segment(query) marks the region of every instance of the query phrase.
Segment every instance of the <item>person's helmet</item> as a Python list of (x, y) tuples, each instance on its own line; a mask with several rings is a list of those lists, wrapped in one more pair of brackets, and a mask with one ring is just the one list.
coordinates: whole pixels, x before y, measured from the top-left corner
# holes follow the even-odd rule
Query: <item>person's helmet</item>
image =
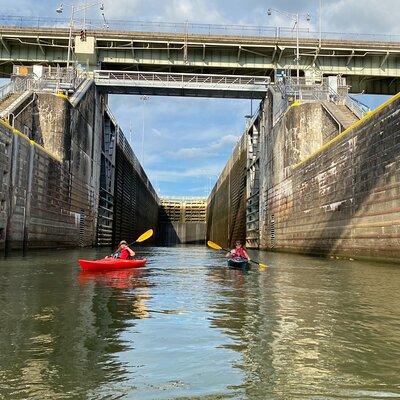
[(124, 244), (127, 245), (127, 242), (124, 240), (122, 240), (119, 244), (120, 246)]
[(242, 246), (242, 245), (241, 241), (236, 241), (235, 244), (237, 246)]

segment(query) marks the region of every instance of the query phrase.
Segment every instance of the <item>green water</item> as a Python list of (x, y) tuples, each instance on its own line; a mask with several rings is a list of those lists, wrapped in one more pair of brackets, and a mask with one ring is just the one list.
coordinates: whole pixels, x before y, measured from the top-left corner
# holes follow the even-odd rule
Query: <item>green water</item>
[(202, 247), (177, 247), (173, 248), (146, 248), (141, 252), (151, 259), (147, 269), (97, 274), (81, 274), (77, 262), (77, 258), (91, 258), (103, 256), (106, 251), (90, 249), (31, 253), (25, 258), (15, 256), (0, 262), (0, 399), (330, 399), (361, 399), (400, 398), (400, 266), (313, 258), (280, 254), (252, 253), (269, 264), (270, 268), (264, 271), (254, 268), (247, 273), (226, 268), (221, 254)]

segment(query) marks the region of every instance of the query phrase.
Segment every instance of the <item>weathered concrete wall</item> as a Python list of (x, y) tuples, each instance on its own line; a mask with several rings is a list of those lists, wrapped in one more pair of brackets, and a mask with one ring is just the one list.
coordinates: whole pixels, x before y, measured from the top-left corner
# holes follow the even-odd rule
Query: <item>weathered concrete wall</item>
[[(93, 190), (81, 181), (72, 179), (70, 172), (62, 164), (59, 160), (31, 141), (27, 137), (17, 134), (1, 123), (0, 128), (1, 153), (0, 168), (3, 178), (1, 193), (0, 242), (1, 247), (7, 246), (8, 249), (18, 249), (32, 247), (76, 246), (92, 244), (93, 233), (92, 228), (95, 221), (95, 215), (92, 206), (95, 194)], [(71, 191), (71, 182), (74, 182), (74, 187)]]
[(270, 249), (327, 255), (331, 254), (362, 258), (366, 257), (400, 261), (400, 100), (397, 96), (389, 102), (330, 141), (333, 136), (319, 133), (326, 126), (317, 104), (306, 104), (290, 109), (278, 124), (261, 138), (262, 148), (260, 155), (261, 174), (260, 221), (260, 247)]
[(204, 244), (206, 236), (206, 222), (171, 222), (169, 223), (159, 223), (157, 230), (157, 242), (162, 245), (190, 244)]
[(206, 210), (207, 204), (205, 198), (191, 198), (187, 197), (177, 198), (170, 198), (166, 197), (160, 199), (159, 217), (157, 231), (157, 243), (163, 245), (188, 244), (204, 244), (206, 236)]
[(0, 133), (1, 148), (0, 169), (3, 173), (3, 183), (0, 195), (2, 200), (0, 212), (0, 246), (11, 248), (105, 245), (109, 245), (122, 239), (133, 240), (147, 229), (156, 228), (158, 215), (158, 198), (147, 177), (115, 121), (112, 121), (106, 106), (107, 98), (89, 83), (79, 94), (79, 99), (74, 106), (66, 96), (49, 93), (32, 94), (15, 111), (14, 124), (28, 135), (25, 135), (5, 124)]
[(247, 144), (246, 137), (244, 135), (237, 144), (232, 155), (220, 176), (208, 199), (207, 210), (207, 239), (215, 242), (223, 246), (230, 246), (237, 240), (241, 240), (244, 244), (246, 237), (246, 174)]
[[(150, 229), (156, 229), (158, 219), (159, 201), (156, 193), (128, 143), (121, 131), (117, 131), (116, 165), (114, 199), (114, 227), (113, 240), (114, 244), (118, 243), (120, 240), (133, 241), (141, 234)], [(154, 238), (145, 243), (151, 243)]]
[(16, 110), (14, 124), (24, 130), (30, 137), (25, 136), (3, 124), (0, 134), (4, 143), (2, 163), (2, 170), (11, 172), (2, 179), (7, 183), (2, 186), (1, 195), (5, 200), (4, 214), (6, 214), (3, 239), (0, 244), (9, 248), (46, 247), (89, 245), (95, 244), (99, 186), (102, 118), (101, 97), (92, 86), (76, 107), (72, 106), (66, 97), (47, 93), (35, 94)]

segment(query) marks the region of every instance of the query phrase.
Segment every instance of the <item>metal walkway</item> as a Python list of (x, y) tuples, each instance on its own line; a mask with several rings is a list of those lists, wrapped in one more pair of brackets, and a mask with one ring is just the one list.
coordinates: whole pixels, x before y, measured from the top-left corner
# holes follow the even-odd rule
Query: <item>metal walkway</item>
[(94, 79), (95, 83), (99, 88), (103, 88), (107, 93), (118, 94), (136, 94), (168, 96), (204, 97), (219, 98), (262, 99), (266, 94), (270, 81), (270, 77), (256, 76), (214, 75), (179, 73), (126, 72), (114, 71), (96, 70), (94, 73)]

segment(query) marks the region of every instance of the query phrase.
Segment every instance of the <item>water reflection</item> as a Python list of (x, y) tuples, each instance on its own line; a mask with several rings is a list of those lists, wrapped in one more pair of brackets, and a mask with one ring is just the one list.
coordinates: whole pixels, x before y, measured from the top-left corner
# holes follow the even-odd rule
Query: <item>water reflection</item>
[(242, 354), (244, 361), (237, 366), (247, 375), (242, 387), (248, 398), (307, 398), (311, 395), (361, 398), (400, 397), (399, 376), (400, 337), (398, 333), (400, 326), (398, 286), (400, 282), (399, 269), (395, 267), (370, 265), (341, 261), (337, 262), (290, 255), (270, 255), (270, 263), (274, 267), (264, 271), (253, 270), (243, 281), (243, 276), (223, 270), (209, 270), (209, 279), (218, 283), (217, 292), (220, 298), (209, 308), (212, 312), (211, 324), (233, 338), (233, 343), (226, 345)]
[(0, 264), (0, 398), (11, 399), (207, 399), (400, 398), (399, 378), (400, 374), (400, 295), (400, 271), (398, 267), (278, 254), (254, 254), (254, 258), (267, 261), (271, 267), (263, 271), (253, 267), (249, 272), (226, 268), (223, 256), (201, 247), (145, 248), (140, 252), (151, 260), (148, 268), (94, 273), (80, 273), (76, 260), (80, 258), (101, 258), (104, 254), (95, 250), (61, 251), (30, 255), (26, 258), (14, 258)]
[(151, 299), (149, 292), (144, 289), (150, 286), (149, 280), (147, 278), (148, 271), (144, 269), (122, 269), (124, 270), (104, 271), (81, 271), (78, 276), (78, 282), (82, 285), (98, 285), (118, 289), (130, 290), (139, 288), (143, 289), (139, 293), (126, 295), (126, 293), (122, 293), (114, 296), (115, 300), (118, 304), (118, 312), (123, 315), (125, 319), (131, 318), (135, 319), (140, 318), (148, 318), (150, 314), (146, 302)]
[(49, 256), (53, 259), (53, 263), (40, 263), (41, 257), (33, 256), (27, 259), (8, 260), (7, 265), (1, 264), (0, 302), (0, 397), (15, 399), (38, 398), (42, 399), (85, 398), (88, 391), (96, 389), (101, 382), (108, 381), (122, 382), (126, 377), (126, 371), (123, 365), (114, 355), (129, 348), (130, 344), (121, 340), (119, 332), (133, 323), (129, 313), (121, 312), (122, 304), (127, 301), (120, 296), (115, 296), (111, 287), (94, 285), (78, 286), (74, 271), (75, 258), (73, 253), (67, 253)]

